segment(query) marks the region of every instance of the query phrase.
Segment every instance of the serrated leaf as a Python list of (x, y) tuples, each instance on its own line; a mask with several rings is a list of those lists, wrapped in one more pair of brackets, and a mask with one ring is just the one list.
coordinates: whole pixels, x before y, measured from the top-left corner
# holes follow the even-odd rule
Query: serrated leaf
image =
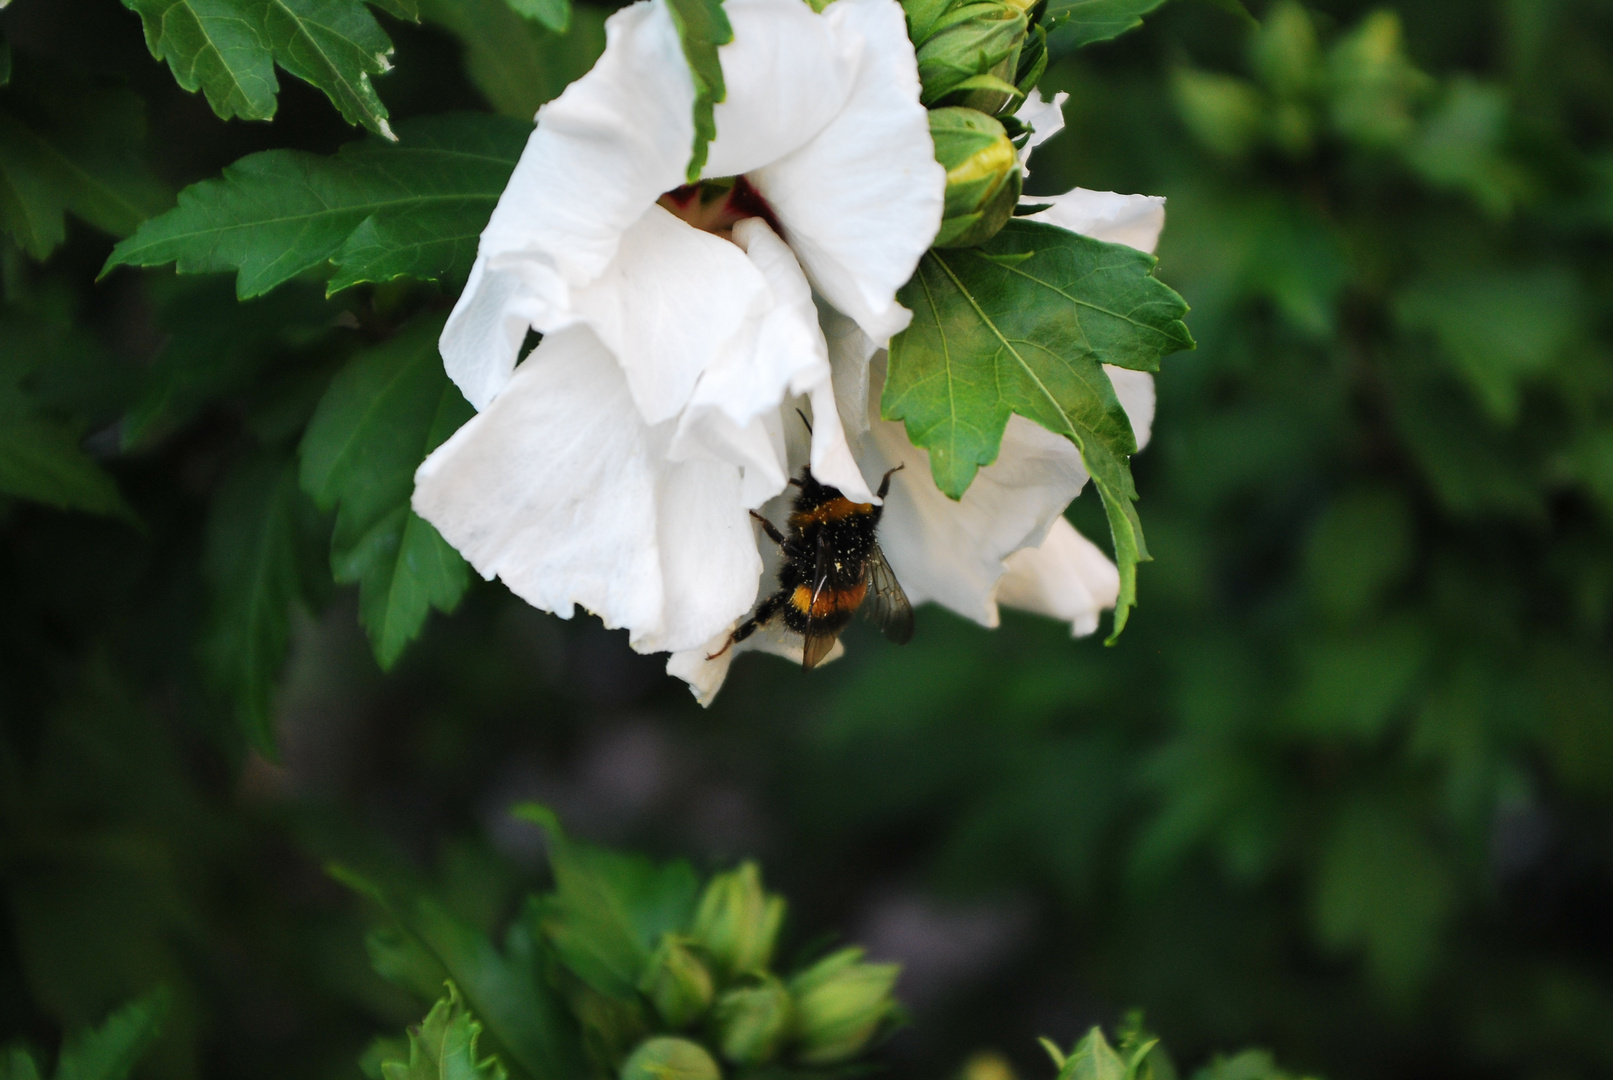
[[(216, 114), (225, 119), (271, 119), (276, 111), (278, 84), (274, 65), (322, 90), (347, 120), (390, 138), (387, 111), (372, 86), (371, 76), (388, 71), (392, 43), (361, 0), (123, 0), (143, 21), (148, 47), (155, 58), (167, 61), (177, 82), (188, 91), (202, 90)], [(379, 7), (411, 18), (411, 0), (378, 0)]]
[(911, 326), (892, 341), (881, 408), (886, 419), (904, 420), (912, 443), (928, 450), (935, 483), (949, 496), (960, 499), (979, 467), (995, 461), (1009, 415), (1015, 412), (1073, 440), (1101, 496), (1109, 519), (1122, 584), (1113, 633), (1118, 635), (1135, 600), (1135, 564), (1148, 558), (1134, 504), (1136, 496), (1127, 459), (1136, 447), (1128, 420), (1101, 365), (1156, 371), (1160, 357), (1194, 345), (1182, 318), (1188, 309), (1179, 296), (1151, 275), (1157, 260), (1128, 247), (1108, 244), (1043, 224), (1013, 220), (982, 248), (931, 250), (898, 296), (915, 313)]
[(168, 191), (143, 162), (138, 152), (144, 137), (143, 103), (137, 96), (121, 90), (99, 88), (63, 71), (21, 64), (17, 81), (0, 96), (0, 222), (30, 256), (43, 260), (65, 237), (65, 216), (68, 212), (115, 236), (126, 236), (167, 202)]
[(158, 990), (127, 1004), (108, 1017), (100, 1027), (70, 1036), (64, 1043), (56, 1067), (55, 1080), (125, 1080), (156, 1037), (169, 1008), (169, 997), (165, 991)]
[(447, 982), (447, 995), (437, 1001), (421, 1024), (408, 1032), (408, 1051), (406, 1059), (383, 1060), (380, 1067), (385, 1080), (505, 1080), (507, 1074), (504, 1067), (494, 1055), (478, 1060), (477, 1044), (483, 1027), (465, 1006), (454, 983)]
[(432, 607), (447, 613), (455, 609), (469, 582), (469, 566), (432, 526), (410, 510), (414, 472), (424, 458), (475, 413), (444, 373), (436, 344), (444, 318), (434, 316), (419, 319), (388, 343), (355, 356), (331, 384), (309, 424), (301, 446), (301, 485), (322, 509), (338, 511), (331, 546), (331, 565), (336, 582), (360, 584), (360, 614), (381, 667), (389, 668), (420, 631)]
[(570, 0), (505, 0), (509, 7), (524, 18), (533, 19), (554, 33), (563, 34), (569, 31), (572, 11)]
[(661, 865), (641, 856), (618, 853), (579, 843), (567, 836), (552, 813), (543, 807), (530, 804), (516, 808), (515, 815), (544, 827), (548, 835), (550, 863), (557, 883), (554, 893), (543, 899), (539, 912), (542, 930), (568, 967), (587, 984), (606, 996), (633, 1001), (650, 956), (664, 933), (685, 930), (694, 910), (699, 883), (691, 867), (681, 860)]
[(291, 608), (307, 601), (308, 553), (312, 530), (311, 514), (297, 485), (294, 462), (266, 454), (237, 469), (216, 494), (208, 523), (203, 569), (212, 590), (212, 617), (204, 651), (217, 681), (235, 700), (237, 716), (244, 734), (259, 752), (272, 759), (277, 755), (272, 724), (272, 700), (275, 681), (285, 658), (289, 640)]
[(465, 72), (496, 111), (529, 124), (539, 108), (588, 71), (603, 52), (605, 44), (604, 22), (609, 12), (594, 4), (584, 4), (570, 9), (571, 28), (563, 38), (518, 15), (505, 0), (422, 0), (422, 17), (449, 30), (463, 43)]
[(693, 108), (694, 136), (687, 177), (692, 182), (698, 179), (706, 163), (710, 142), (716, 135), (714, 106), (726, 98), (726, 89), (717, 48), (733, 41), (733, 31), (720, 0), (667, 0), (667, 7), (678, 33), (693, 78), (696, 94)]
[[(345, 867), (331, 865), (326, 868), (334, 878), (377, 903), (402, 933), (406, 935), (460, 987), (469, 1006), (484, 1024), (492, 1048), (507, 1065), (534, 1080), (582, 1075), (571, 1020), (541, 973), (547, 960), (524, 919), (515, 921), (500, 951), (486, 933), (455, 918), (428, 896), (396, 894)], [(408, 972), (418, 973), (425, 967), (420, 956), (406, 962)]]
[(1056, 58), (1087, 45), (1113, 39), (1142, 25), (1142, 16), (1160, 7), (1166, 0), (1052, 0), (1043, 19), (1049, 27), (1048, 46), (1051, 53)]
[(152, 220), (114, 250), (106, 266), (175, 264), (181, 273), (237, 271), (237, 295), (245, 300), (331, 261), (337, 268), (328, 290), (408, 275), (425, 279), (463, 278), (473, 262), (478, 238), (518, 158), (530, 127), (504, 118), (468, 114), (433, 117), (403, 125), (400, 146), (373, 139), (351, 144), (329, 158), (287, 149), (253, 154), (226, 168), (221, 179), (203, 181), (180, 192), (178, 207)]

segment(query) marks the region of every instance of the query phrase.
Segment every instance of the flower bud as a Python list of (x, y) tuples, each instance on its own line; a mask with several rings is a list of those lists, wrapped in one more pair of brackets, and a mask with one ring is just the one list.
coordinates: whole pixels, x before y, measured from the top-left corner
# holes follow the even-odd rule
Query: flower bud
[(720, 975), (724, 977), (767, 970), (784, 914), (783, 898), (768, 895), (762, 888), (758, 868), (752, 863), (745, 863), (734, 871), (714, 876), (700, 899), (694, 922), (692, 940), (711, 957)]
[(725, 1058), (739, 1065), (760, 1065), (773, 1058), (790, 1025), (792, 1006), (790, 994), (778, 980), (771, 976), (761, 976), (755, 984), (728, 990), (718, 998), (715, 1011), (720, 1049)]
[(619, 1072), (619, 1080), (721, 1080), (720, 1069), (707, 1050), (698, 1044), (686, 1039), (665, 1036), (651, 1038), (642, 1043), (623, 1063)]
[(904, 4), (915, 49), (922, 86), (921, 101), (930, 107), (956, 93), (964, 97), (953, 100), (995, 114), (1018, 95), (1013, 84), (1018, 66), (1019, 53), (1028, 31), (1028, 6), (1011, 0), (907, 0)]
[(685, 1027), (703, 1015), (712, 1003), (714, 992), (712, 976), (703, 962), (675, 934), (664, 934), (659, 945), (653, 953), (638, 987), (649, 999), (665, 1022), (675, 1030)]
[(1000, 122), (973, 109), (952, 107), (929, 111), (929, 119), (937, 159), (947, 170), (944, 217), (934, 247), (965, 247), (978, 245), (994, 236), (1011, 217), (1020, 197), (1022, 178), (1018, 153)]
[(860, 1052), (897, 1008), (891, 993), (900, 972), (899, 964), (862, 964), (863, 949), (850, 948), (831, 954), (791, 980), (790, 990), (795, 1002), (795, 1033), (798, 1040), (797, 1058), (804, 1064), (817, 1067), (846, 1061)]

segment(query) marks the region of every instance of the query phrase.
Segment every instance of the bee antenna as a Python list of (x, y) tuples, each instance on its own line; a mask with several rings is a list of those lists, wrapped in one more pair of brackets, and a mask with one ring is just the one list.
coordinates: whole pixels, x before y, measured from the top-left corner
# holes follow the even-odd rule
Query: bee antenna
[(802, 420), (808, 431), (810, 436), (812, 433), (812, 426), (805, 414), (801, 409), (797, 408), (795, 411)]

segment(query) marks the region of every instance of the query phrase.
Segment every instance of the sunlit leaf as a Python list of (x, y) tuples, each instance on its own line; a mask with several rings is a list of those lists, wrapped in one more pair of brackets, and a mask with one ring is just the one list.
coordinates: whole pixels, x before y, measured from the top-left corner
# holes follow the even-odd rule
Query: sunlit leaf
[(1135, 564), (1148, 558), (1133, 503), (1136, 497), (1127, 458), (1136, 448), (1129, 422), (1101, 365), (1156, 371), (1161, 356), (1192, 346), (1181, 298), (1153, 277), (1154, 257), (1124, 246), (1107, 244), (1050, 226), (1014, 220), (983, 247), (930, 251), (899, 296), (914, 313), (912, 325), (892, 341), (881, 412), (887, 419), (904, 420), (912, 443), (929, 451), (932, 475), (943, 493), (960, 499), (979, 467), (995, 461), (1009, 414), (1018, 413), (1075, 442), (1108, 512), (1122, 584), (1114, 625), (1118, 635), (1135, 600)]
[[(276, 113), (278, 86), (275, 65), (322, 90), (349, 122), (391, 138), (387, 112), (372, 85), (371, 76), (388, 71), (392, 43), (361, 0), (122, 0), (143, 20), (148, 47), (155, 58), (167, 61), (179, 85), (188, 91), (202, 90), (216, 114), (223, 118), (270, 119)], [(386, 0), (377, 6), (407, 17), (412, 7), (401, 0)]]
[(714, 106), (725, 99), (726, 88), (717, 48), (733, 40), (733, 30), (720, 0), (667, 0), (667, 7), (679, 34), (695, 87), (693, 114), (695, 132), (687, 176), (691, 182), (698, 179), (707, 159), (709, 144), (716, 134)]

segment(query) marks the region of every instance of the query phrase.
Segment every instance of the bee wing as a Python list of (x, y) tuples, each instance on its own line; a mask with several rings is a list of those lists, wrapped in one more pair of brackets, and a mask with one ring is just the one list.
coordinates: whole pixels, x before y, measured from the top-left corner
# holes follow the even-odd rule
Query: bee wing
[(910, 603), (878, 546), (875, 542), (867, 561), (870, 594), (864, 608), (867, 617), (879, 627), (888, 640), (900, 646), (911, 640), (914, 630), (914, 614)]
[(821, 620), (814, 617), (813, 612), (817, 610), (819, 599), (828, 587), (830, 558), (825, 535), (820, 533), (818, 540), (812, 590), (803, 642), (803, 669), (810, 670), (821, 662), (832, 648), (838, 636), (837, 632), (824, 628)]

